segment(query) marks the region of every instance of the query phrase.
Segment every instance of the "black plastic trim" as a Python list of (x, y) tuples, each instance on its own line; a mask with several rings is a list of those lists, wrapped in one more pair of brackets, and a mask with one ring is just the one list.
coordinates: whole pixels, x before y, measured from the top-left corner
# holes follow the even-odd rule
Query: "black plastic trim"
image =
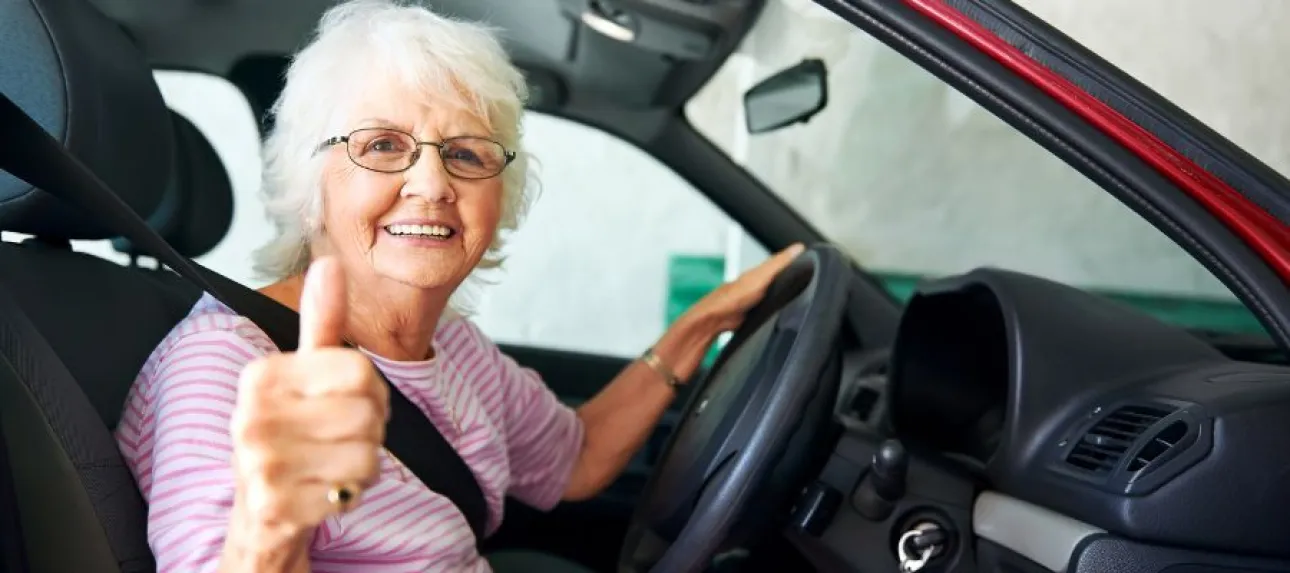
[[(663, 82), (659, 91), (655, 97), (655, 104), (681, 108), (705, 85), (739, 46), (749, 30), (754, 26), (764, 10), (766, 0), (739, 0), (743, 5), (737, 8), (743, 12), (737, 22), (728, 23), (709, 58), (701, 62), (675, 68)], [(653, 2), (658, 0), (645, 0)]]
[(1097, 534), (1084, 540), (1077, 549), (1065, 571), (1072, 573), (1264, 573), (1290, 572), (1290, 560), (1260, 558), (1256, 556), (1214, 553), (1145, 544), (1108, 534)]
[[(1119, 401), (1096, 407), (1064, 437), (1051, 465), (1053, 472), (1092, 484), (1109, 493), (1136, 496), (1152, 493), (1188, 468), (1205, 458), (1212, 446), (1212, 423), (1201, 406), (1187, 402), (1164, 399), (1134, 399)], [(1103, 474), (1080, 469), (1067, 462), (1068, 456), (1079, 444), (1080, 439), (1090, 430), (1124, 407), (1148, 407), (1166, 409), (1171, 412), (1147, 428), (1128, 446), (1116, 465), (1110, 472)], [(1133, 470), (1128, 467), (1160, 433), (1178, 423), (1186, 424), (1186, 433), (1158, 457), (1139, 470)]]

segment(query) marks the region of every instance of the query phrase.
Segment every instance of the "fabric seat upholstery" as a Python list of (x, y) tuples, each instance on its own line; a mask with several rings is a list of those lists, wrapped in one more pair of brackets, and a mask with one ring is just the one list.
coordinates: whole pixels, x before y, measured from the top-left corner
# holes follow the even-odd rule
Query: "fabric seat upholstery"
[[(0, 243), (0, 427), (7, 444), (27, 562), (33, 571), (128, 572), (156, 570), (146, 540), (145, 506), (112, 437), (128, 388), (151, 350), (186, 313), (200, 292), (172, 273), (129, 268), (66, 248), (68, 239), (101, 240), (113, 237), (89, 215), (0, 171), (0, 229), (36, 236), (22, 244)], [(173, 178), (198, 176), (174, 166), (188, 151), (177, 142), (170, 116), (146, 63), (120, 27), (83, 0), (13, 0), (0, 3), (0, 51), (10, 56), (0, 68), (0, 89), (57, 138), (140, 214), (155, 214)], [(208, 249), (209, 237), (193, 241), (193, 250)]]

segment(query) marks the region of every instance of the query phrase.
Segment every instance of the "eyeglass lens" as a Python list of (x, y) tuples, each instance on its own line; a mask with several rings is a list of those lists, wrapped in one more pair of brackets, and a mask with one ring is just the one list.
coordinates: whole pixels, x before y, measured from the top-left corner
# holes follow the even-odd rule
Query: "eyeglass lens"
[[(397, 130), (371, 128), (354, 131), (348, 138), (348, 152), (351, 159), (360, 166), (379, 172), (397, 172), (409, 169), (418, 156), (419, 143), (410, 135)], [(434, 145), (448, 172), (458, 177), (472, 179), (492, 177), (501, 172), (507, 165), (505, 149), (499, 143), (479, 137), (464, 136), (445, 139), (441, 144)]]

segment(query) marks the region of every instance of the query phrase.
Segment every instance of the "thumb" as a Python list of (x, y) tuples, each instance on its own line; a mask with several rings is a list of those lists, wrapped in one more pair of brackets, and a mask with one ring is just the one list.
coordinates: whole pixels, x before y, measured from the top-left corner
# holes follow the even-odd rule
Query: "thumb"
[(343, 332), (347, 318), (347, 301), (346, 286), (343, 271), (336, 261), (328, 257), (323, 257), (311, 263), (306, 273), (300, 304), (300, 335), (298, 350), (303, 351), (343, 344)]

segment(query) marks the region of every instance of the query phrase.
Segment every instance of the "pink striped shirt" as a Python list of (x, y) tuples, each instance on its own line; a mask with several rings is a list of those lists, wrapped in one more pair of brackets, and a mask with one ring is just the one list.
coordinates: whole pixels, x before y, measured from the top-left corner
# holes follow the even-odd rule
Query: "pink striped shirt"
[[(148, 505), (148, 538), (160, 571), (214, 571), (218, 565), (234, 491), (229, 427), (240, 372), (247, 363), (277, 349), (259, 327), (205, 295), (151, 354), (131, 390), (115, 437)], [(549, 509), (559, 501), (579, 452), (584, 428), (572, 410), (560, 403), (534, 372), (520, 367), (485, 337), (468, 319), (454, 318), (441, 323), (434, 339), (436, 358), (430, 361), (397, 362), (369, 354), (377, 366), (438, 428), (473, 470), (487, 501), (489, 534), (501, 524), (505, 495), (540, 509)], [(488, 563), (476, 552), (475, 539), (464, 517), (448, 499), (429, 490), (387, 453), (382, 453), (380, 478), (352, 512), (329, 519), (318, 528), (311, 546), (312, 571), (489, 571)]]

